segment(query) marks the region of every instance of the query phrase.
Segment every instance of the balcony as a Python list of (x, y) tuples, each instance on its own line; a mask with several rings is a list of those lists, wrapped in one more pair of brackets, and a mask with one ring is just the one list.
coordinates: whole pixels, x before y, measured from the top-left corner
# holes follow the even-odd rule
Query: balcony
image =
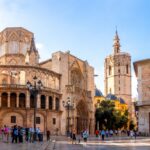
[(143, 101), (139, 101), (137, 102), (137, 106), (150, 106), (150, 100), (147, 100)]
[[(7, 89), (11, 89), (9, 90), (13, 89), (17, 89), (15, 90), (20, 89), (27, 90), (27, 89), (26, 85), (14, 84), (0, 84), (0, 89), (6, 90)], [(60, 93), (60, 90), (54, 89), (47, 87), (45, 87), (41, 90), (44, 91), (49, 91), (53, 92)]]

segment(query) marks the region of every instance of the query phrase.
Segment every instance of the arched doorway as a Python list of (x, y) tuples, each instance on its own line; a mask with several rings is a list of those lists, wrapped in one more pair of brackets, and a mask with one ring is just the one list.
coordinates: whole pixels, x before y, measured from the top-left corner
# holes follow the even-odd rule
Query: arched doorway
[(6, 93), (2, 93), (1, 98), (2, 107), (7, 107), (8, 105), (8, 94)]
[(76, 127), (77, 129), (77, 133), (80, 134), (83, 130), (88, 128), (88, 108), (87, 104), (83, 101), (80, 101), (77, 106), (76, 109), (77, 107), (77, 123)]
[(25, 108), (25, 100), (26, 98), (24, 93), (21, 93), (19, 96), (19, 107), (21, 108)]
[(14, 107), (13, 108), (17, 106), (16, 103), (16, 97), (17, 99), (16, 93), (11, 93), (10, 96), (10, 107)]

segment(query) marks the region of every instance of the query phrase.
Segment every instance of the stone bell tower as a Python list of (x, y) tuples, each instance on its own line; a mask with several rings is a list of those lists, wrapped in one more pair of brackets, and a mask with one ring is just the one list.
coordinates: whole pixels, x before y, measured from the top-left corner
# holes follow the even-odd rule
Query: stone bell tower
[(128, 105), (129, 109), (130, 109), (132, 104), (131, 101), (131, 58), (130, 54), (123, 52), (121, 52), (120, 46), (121, 48), (120, 42), (119, 35), (118, 37), (118, 32), (116, 31), (114, 39), (113, 50), (113, 54), (111, 54), (105, 58), (104, 69), (105, 79), (104, 83), (105, 87), (105, 95), (109, 94), (110, 93), (115, 95), (119, 98), (123, 98)]

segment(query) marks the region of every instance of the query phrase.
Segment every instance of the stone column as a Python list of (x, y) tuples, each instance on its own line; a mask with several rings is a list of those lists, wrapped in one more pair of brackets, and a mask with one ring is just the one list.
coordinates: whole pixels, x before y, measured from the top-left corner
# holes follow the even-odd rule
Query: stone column
[(56, 97), (57, 96), (53, 95), (53, 110), (56, 110)]
[(10, 107), (10, 93), (8, 93), (8, 98), (7, 105), (9, 109)]
[(46, 109), (49, 109), (49, 96), (46, 96)]
[(26, 108), (30, 108), (30, 93), (31, 92), (27, 91), (26, 98)]
[(37, 108), (40, 109), (41, 107), (41, 103), (40, 96), (42, 95), (38, 94), (37, 97)]
[(1, 103), (1, 92), (0, 95), (0, 108), (2, 104)]
[(17, 93), (17, 99), (16, 106), (18, 109), (19, 105), (19, 93)]

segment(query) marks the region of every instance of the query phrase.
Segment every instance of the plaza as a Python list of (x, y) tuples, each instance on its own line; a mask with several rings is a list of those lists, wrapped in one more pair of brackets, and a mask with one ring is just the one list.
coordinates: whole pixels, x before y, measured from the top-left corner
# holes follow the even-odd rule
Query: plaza
[(100, 140), (102, 139), (98, 139), (95, 137), (89, 137), (87, 143), (84, 143), (81, 139), (81, 142), (79, 143), (73, 144), (72, 143), (67, 137), (63, 136), (53, 136), (51, 141), (49, 142), (45, 141), (42, 143), (37, 143), (39, 142), (34, 143), (30, 143), (16, 144), (6, 143), (0, 142), (1, 148), (0, 146), (0, 150), (14, 150), (19, 148), (19, 150), (30, 150), (28, 149), (37, 150), (78, 150), (113, 150), (111, 149), (116, 150), (149, 150), (150, 148), (150, 137), (137, 137), (137, 139), (132, 139), (129, 137), (123, 136), (125, 137), (110, 137), (104, 141)]

